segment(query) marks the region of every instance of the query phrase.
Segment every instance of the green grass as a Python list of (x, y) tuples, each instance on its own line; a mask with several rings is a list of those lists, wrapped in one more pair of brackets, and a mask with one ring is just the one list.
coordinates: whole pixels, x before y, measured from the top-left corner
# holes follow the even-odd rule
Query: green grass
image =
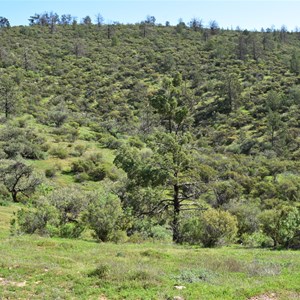
[[(252, 296), (268, 293), (275, 293), (278, 299), (300, 299), (300, 253), (295, 251), (273, 251), (269, 250), (233, 248), (207, 249), (167, 244), (123, 244), (99, 243), (89, 240), (75, 240), (47, 238), (34, 235), (13, 237), (9, 236), (9, 221), (12, 213), (18, 206), (0, 207), (0, 225), (1, 231), (0, 254), (0, 294), (3, 299), (102, 299), (136, 299), (172, 299), (176, 296), (180, 296), (186, 299), (247, 299)], [(182, 285), (186, 287), (182, 290), (176, 290), (173, 285)]]

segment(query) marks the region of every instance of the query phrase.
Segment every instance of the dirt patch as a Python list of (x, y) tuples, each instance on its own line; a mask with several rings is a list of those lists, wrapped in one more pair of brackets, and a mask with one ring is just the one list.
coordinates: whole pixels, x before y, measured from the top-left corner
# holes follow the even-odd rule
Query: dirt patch
[(247, 300), (276, 300), (278, 299), (275, 293), (272, 293), (268, 294), (264, 294), (252, 297)]
[(18, 287), (22, 287), (26, 286), (26, 281), (21, 282), (17, 282), (9, 280), (3, 279), (5, 278), (0, 277), (0, 285), (4, 286), (9, 285), (15, 286)]

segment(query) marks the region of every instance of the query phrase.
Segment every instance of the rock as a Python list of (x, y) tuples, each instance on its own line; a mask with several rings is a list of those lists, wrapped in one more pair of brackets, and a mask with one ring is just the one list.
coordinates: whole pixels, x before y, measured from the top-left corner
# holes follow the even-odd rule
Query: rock
[(174, 288), (178, 290), (182, 290), (186, 288), (187, 287), (183, 286), (175, 285)]

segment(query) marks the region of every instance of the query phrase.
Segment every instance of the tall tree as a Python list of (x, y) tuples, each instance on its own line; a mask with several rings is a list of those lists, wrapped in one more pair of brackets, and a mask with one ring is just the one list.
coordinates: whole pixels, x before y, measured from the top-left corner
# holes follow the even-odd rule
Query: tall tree
[(137, 189), (142, 188), (151, 188), (161, 191), (156, 195), (156, 201), (148, 205), (148, 211), (142, 213), (154, 214), (160, 212), (171, 212), (171, 225), (173, 233), (173, 242), (180, 242), (180, 216), (182, 211), (201, 207), (198, 202), (199, 196), (208, 188), (204, 185), (201, 172), (200, 161), (197, 157), (198, 153), (193, 147), (193, 136), (189, 130), (192, 120), (192, 112), (187, 103), (182, 101), (183, 96), (180, 92), (179, 79), (175, 77), (173, 81), (167, 80), (164, 82), (163, 87), (150, 98), (150, 104), (154, 108), (161, 118), (161, 124), (164, 128), (164, 132), (157, 132), (149, 137), (148, 147), (152, 150), (146, 153), (142, 151), (125, 147), (120, 150), (115, 160), (116, 165), (124, 170), (127, 174), (131, 188)]
[(15, 83), (11, 78), (6, 75), (2, 75), (0, 78), (0, 104), (2, 112), (5, 114), (5, 118), (8, 119), (11, 114), (15, 111), (17, 98), (16, 97), (15, 87)]

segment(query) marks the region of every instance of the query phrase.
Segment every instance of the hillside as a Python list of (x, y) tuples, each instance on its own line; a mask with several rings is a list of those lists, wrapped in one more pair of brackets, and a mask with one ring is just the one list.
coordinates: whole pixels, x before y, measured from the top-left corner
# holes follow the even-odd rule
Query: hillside
[(180, 23), (176, 26), (155, 25), (149, 21), (138, 24), (89, 24), (39, 22), (37, 18), (30, 26), (0, 28), (0, 98), (1, 108), (0, 155), (1, 201), (5, 204), (11, 200), (25, 204), (15, 218), (14, 233), (38, 233), (43, 235), (78, 238), (87, 235), (102, 241), (127, 241), (155, 239), (180, 243), (198, 244), (209, 247), (237, 242), (256, 247), (299, 247), (300, 206), (299, 149), (300, 142), (299, 113), (300, 97), (299, 79), (300, 66), (300, 33), (267, 29), (258, 32), (219, 29), (216, 23), (207, 28)]

